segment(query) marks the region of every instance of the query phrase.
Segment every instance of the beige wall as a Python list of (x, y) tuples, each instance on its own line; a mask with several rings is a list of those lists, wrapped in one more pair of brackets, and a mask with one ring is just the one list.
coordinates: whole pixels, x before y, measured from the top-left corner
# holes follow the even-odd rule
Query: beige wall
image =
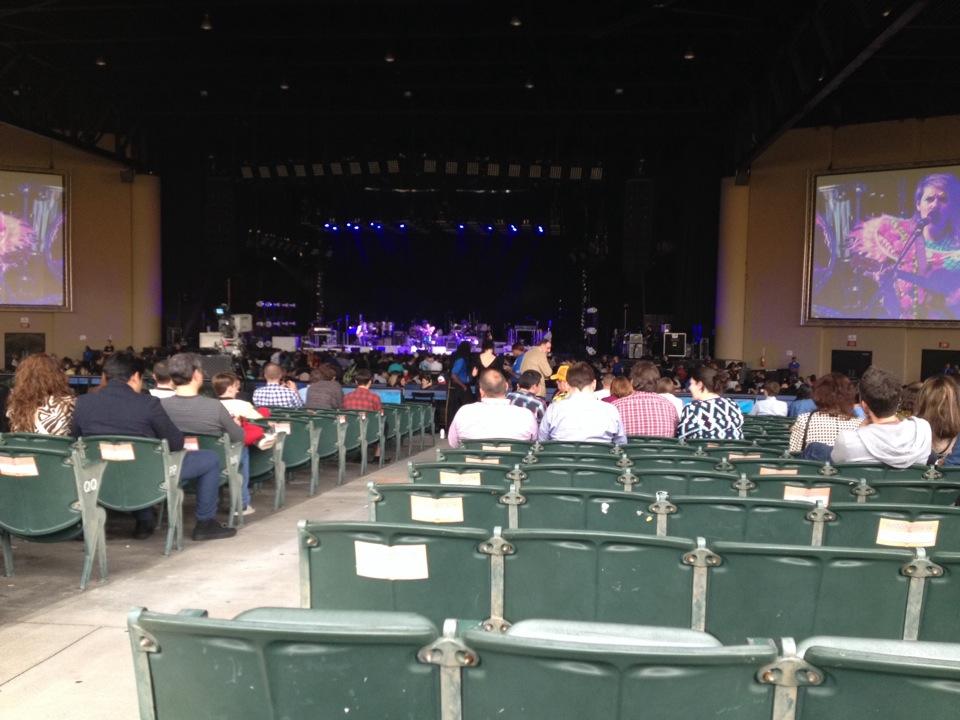
[[(847, 349), (847, 335), (857, 335), (857, 350), (872, 350), (875, 364), (900, 374), (907, 381), (919, 378), (921, 349), (937, 349), (939, 341), (949, 341), (951, 349), (960, 349), (960, 330), (889, 328), (860, 326), (826, 327), (800, 326), (805, 219), (810, 172), (906, 163), (955, 160), (960, 157), (960, 116), (922, 120), (910, 120), (833, 128), (797, 129), (786, 134), (753, 164), (750, 182), (746, 235), (721, 231), (721, 257), (737, 255), (737, 242), (746, 247), (746, 266), (742, 345), (736, 346), (737, 328), (723, 328), (718, 314), (718, 344), (734, 358), (740, 348), (740, 357), (756, 368), (764, 348), (768, 367), (785, 367), (787, 350), (797, 352), (803, 373), (822, 373), (830, 370), (831, 349)], [(744, 198), (731, 194), (726, 183), (721, 192), (721, 218), (743, 212)]]
[[(116, 347), (152, 345), (160, 343), (160, 186), (158, 178), (138, 175), (133, 184), (121, 182), (122, 164), (89, 154), (71, 146), (0, 123), (0, 167), (50, 169), (66, 174), (70, 252), (72, 262), (73, 308), (71, 312), (45, 312), (34, 310), (0, 311), (0, 353), (5, 332), (32, 332), (45, 334), (47, 351), (76, 358), (86, 344), (101, 348), (111, 336)], [(20, 317), (29, 318), (29, 328), (21, 328)]]

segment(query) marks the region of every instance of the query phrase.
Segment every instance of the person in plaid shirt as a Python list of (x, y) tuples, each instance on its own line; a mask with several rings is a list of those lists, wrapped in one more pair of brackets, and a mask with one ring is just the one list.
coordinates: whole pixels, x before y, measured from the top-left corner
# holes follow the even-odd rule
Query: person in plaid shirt
[(541, 421), (546, 410), (546, 401), (539, 396), (543, 378), (540, 372), (536, 370), (527, 370), (520, 374), (518, 380), (518, 390), (507, 393), (506, 398), (511, 404), (526, 408), (534, 413), (537, 423)]
[(626, 435), (631, 436), (646, 436), (675, 437), (679, 419), (676, 409), (672, 403), (657, 392), (657, 384), (660, 378), (660, 373), (656, 365), (648, 361), (639, 361), (631, 369), (631, 380), (636, 391), (630, 395), (616, 400), (612, 403), (620, 414)]
[(361, 368), (354, 373), (354, 380), (357, 386), (355, 390), (345, 395), (342, 405), (342, 409), (378, 412), (382, 411), (382, 402), (379, 396), (370, 390), (372, 383), (372, 374), (370, 370)]
[(280, 407), (299, 408), (303, 407), (303, 401), (299, 394), (295, 383), (288, 381), (284, 384), (280, 382), (283, 376), (283, 369), (275, 363), (269, 363), (264, 366), (263, 375), (267, 384), (254, 390), (252, 401), (255, 407)]

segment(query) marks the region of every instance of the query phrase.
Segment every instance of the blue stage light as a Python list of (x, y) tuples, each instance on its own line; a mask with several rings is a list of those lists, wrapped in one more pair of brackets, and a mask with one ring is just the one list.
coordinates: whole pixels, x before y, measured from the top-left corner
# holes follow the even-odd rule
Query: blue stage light
[(488, 233), (493, 233), (495, 229), (494, 226), (490, 225), (488, 225), (487, 224), (486, 229)]
[(348, 222), (344, 225), (347, 229), (351, 229), (353, 226), (354, 225), (350, 222)]
[(334, 232), (338, 232), (339, 231), (339, 227), (337, 225), (333, 225), (330, 229)]
[(459, 231), (463, 231), (465, 229), (465, 225), (463, 223), (459, 223), (457, 226)]
[(543, 226), (538, 224), (536, 227), (536, 232), (541, 235), (545, 233), (545, 230)]
[(379, 231), (383, 229), (383, 225), (381, 223), (377, 222), (378, 223), (374, 223), (373, 227), (374, 225), (375, 230)]
[(407, 226), (406, 225), (405, 223), (400, 223), (399, 225), (399, 229), (401, 230), (405, 230)]
[(377, 224), (371, 221), (370, 223), (369, 221), (369, 227), (372, 228), (376, 228)]
[(517, 226), (511, 223), (509, 226), (511, 233), (516, 233), (519, 231), (518, 230)]
[(328, 222), (326, 224), (325, 222), (323, 226), (325, 229), (329, 229), (331, 228), (331, 224)]

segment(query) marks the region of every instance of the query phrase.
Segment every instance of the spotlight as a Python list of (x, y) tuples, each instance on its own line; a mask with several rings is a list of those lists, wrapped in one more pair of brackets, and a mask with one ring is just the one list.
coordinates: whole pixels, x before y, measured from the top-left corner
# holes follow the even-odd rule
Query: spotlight
[(214, 28), (209, 13), (204, 13), (200, 25), (200, 29), (204, 31), (210, 31)]
[(539, 224), (536, 226), (536, 230), (537, 234), (541, 235), (545, 234), (545, 229), (543, 225)]
[(325, 222), (323, 226), (325, 229), (329, 229), (331, 228), (331, 224), (328, 222), (326, 224)]
[(275, 256), (273, 256), (272, 259), (275, 263), (277, 261), (277, 257)]
[(690, 47), (683, 53), (683, 59), (687, 61), (692, 61), (696, 59), (696, 55), (692, 47)]
[(486, 227), (486, 231), (491, 234), (495, 231), (495, 229), (493, 225), (489, 225), (489, 223)]
[(406, 230), (407, 226), (406, 223), (401, 222), (398, 227), (399, 227), (400, 230)]
[(378, 223), (374, 223), (374, 229), (378, 231), (379, 231), (383, 229), (383, 225), (381, 223), (377, 222)]
[(339, 227), (337, 225), (333, 225), (330, 229), (334, 232), (338, 232), (339, 231)]
[(95, 62), (96, 67), (106, 67), (107, 63), (106, 58), (102, 55), (96, 57)]
[(457, 226), (459, 231), (464, 231), (465, 229), (465, 225), (462, 223), (458, 223), (458, 225)]
[(290, 86), (288, 82), (286, 80), (282, 80), (280, 83), (279, 87), (282, 91), (286, 91), (289, 90)]
[(376, 226), (376, 225), (373, 221), (369, 222), (369, 227), (371, 228), (375, 228)]
[(614, 90), (614, 94), (617, 95), (623, 95), (624, 93), (624, 88), (620, 87), (616, 87)]
[(517, 233), (518, 229), (516, 225), (512, 223), (508, 225), (511, 232), (512, 233)]
[(514, 28), (518, 28), (522, 26), (522, 20), (517, 16), (513, 16), (510, 20), (510, 26)]
[(384, 61), (388, 63), (394, 63), (396, 59), (395, 55), (392, 53), (387, 52), (384, 57)]
[(353, 225), (351, 222), (347, 222), (346, 221), (345, 226), (347, 229), (352, 229)]
[(525, 89), (530, 90), (534, 89), (535, 86), (532, 80), (527, 80), (524, 85)]

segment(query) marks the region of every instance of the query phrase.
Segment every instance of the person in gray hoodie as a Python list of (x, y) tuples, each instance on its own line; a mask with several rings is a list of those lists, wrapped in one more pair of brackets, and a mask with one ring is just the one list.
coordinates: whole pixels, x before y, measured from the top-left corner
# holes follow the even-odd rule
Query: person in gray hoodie
[(931, 452), (932, 433), (929, 423), (922, 418), (912, 417), (901, 419), (897, 414), (901, 398), (901, 382), (893, 374), (872, 366), (864, 374), (860, 383), (861, 404), (867, 416), (858, 429), (841, 431), (831, 453), (831, 460), (834, 464), (855, 463), (880, 463), (897, 468), (906, 468), (916, 464), (926, 464)]

